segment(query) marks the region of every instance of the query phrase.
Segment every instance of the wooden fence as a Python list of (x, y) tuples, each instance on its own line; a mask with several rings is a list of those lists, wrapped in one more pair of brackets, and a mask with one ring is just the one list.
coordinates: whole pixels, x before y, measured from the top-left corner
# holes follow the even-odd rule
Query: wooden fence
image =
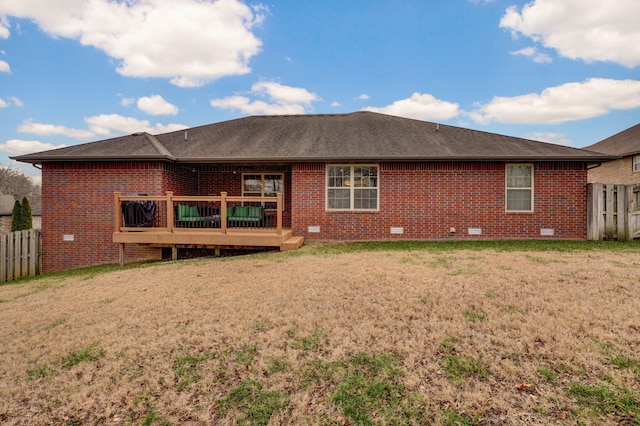
[(611, 184), (589, 183), (587, 187), (587, 198), (588, 202), (587, 209), (587, 220), (588, 224), (587, 235), (588, 240), (608, 240), (631, 241), (636, 238), (640, 238), (640, 185), (627, 185)]
[(30, 276), (34, 276), (40, 273), (41, 249), (41, 232), (38, 228), (29, 230), (0, 234), (0, 283), (19, 279)]

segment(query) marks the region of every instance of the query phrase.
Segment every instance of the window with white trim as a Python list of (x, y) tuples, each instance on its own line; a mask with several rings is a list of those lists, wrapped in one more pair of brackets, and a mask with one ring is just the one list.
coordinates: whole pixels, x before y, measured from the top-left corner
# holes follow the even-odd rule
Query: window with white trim
[(509, 212), (529, 212), (533, 211), (533, 186), (534, 170), (533, 165), (527, 164), (506, 164), (506, 210)]
[[(242, 175), (242, 196), (254, 196), (259, 197), (263, 196), (270, 197), (275, 197), (277, 193), (284, 193), (284, 174), (262, 173), (246, 173)], [(276, 203), (269, 202), (264, 205), (265, 208), (276, 208)]]
[(327, 210), (378, 210), (379, 204), (378, 171), (379, 169), (377, 165), (328, 165), (326, 169), (326, 179), (327, 187), (326, 202)]
[(640, 154), (638, 154), (633, 156), (633, 172), (640, 172)]

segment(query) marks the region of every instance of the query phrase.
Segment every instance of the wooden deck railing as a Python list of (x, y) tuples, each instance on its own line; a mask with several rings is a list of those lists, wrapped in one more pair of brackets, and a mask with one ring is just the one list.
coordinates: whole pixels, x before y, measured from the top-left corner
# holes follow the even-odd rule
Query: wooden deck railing
[(245, 230), (273, 232), (278, 235), (282, 235), (282, 215), (283, 207), (282, 194), (278, 193), (276, 197), (229, 196), (223, 191), (220, 196), (176, 196), (169, 190), (165, 196), (125, 195), (117, 191), (114, 196), (115, 232), (134, 232), (165, 231), (170, 233), (184, 231), (226, 233)]

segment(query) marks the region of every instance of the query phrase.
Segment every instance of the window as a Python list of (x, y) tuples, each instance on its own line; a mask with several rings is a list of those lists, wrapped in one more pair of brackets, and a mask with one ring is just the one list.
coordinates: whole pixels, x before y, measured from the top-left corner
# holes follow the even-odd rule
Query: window
[(529, 212), (533, 211), (533, 165), (514, 164), (506, 166), (506, 210), (516, 212)]
[[(283, 186), (284, 178), (283, 174), (243, 174), (242, 196), (254, 196), (259, 197), (264, 196), (271, 197), (275, 197), (277, 193), (283, 193)], [(276, 208), (276, 203), (264, 203), (266, 208)]]
[(372, 165), (329, 165), (327, 169), (327, 210), (377, 210), (379, 205), (378, 178), (378, 166)]
[(640, 172), (640, 154), (633, 156), (633, 172)]

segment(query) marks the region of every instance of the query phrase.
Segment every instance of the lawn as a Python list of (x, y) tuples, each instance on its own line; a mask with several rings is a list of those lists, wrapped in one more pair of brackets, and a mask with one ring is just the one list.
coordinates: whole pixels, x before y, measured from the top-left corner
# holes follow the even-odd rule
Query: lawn
[(633, 243), (512, 242), (508, 243), (429, 243), (309, 244), (299, 251), (115, 267), (91, 268), (0, 285), (0, 423), (10, 425), (79, 425), (92, 424), (159, 425), (210, 424), (287, 425), (335, 425), (640, 424), (640, 245)]

